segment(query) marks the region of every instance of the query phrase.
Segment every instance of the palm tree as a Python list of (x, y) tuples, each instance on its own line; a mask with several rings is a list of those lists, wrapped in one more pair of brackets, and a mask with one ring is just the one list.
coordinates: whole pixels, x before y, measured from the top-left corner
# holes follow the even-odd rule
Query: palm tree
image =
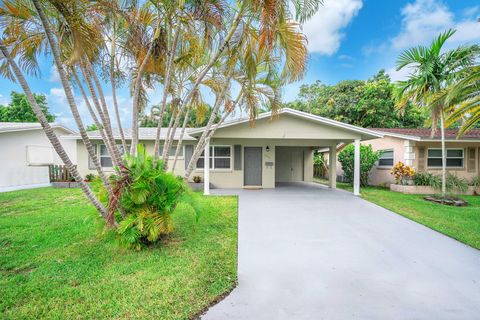
[(428, 47), (422, 46), (414, 47), (406, 50), (398, 57), (396, 67), (397, 71), (409, 66), (411, 72), (406, 80), (397, 82), (398, 106), (403, 109), (409, 101), (429, 109), (430, 110), (432, 123), (432, 136), (436, 132), (438, 123), (440, 125), (442, 154), (442, 196), (446, 195), (446, 159), (445, 136), (445, 113), (447, 105), (445, 99), (438, 99), (439, 95), (447, 88), (458, 80), (459, 72), (466, 67), (471, 66), (474, 61), (475, 55), (475, 51), (468, 47), (460, 47), (446, 51), (442, 51), (446, 41), (455, 33), (455, 30), (449, 30), (436, 37)]
[[(462, 73), (462, 77), (459, 81), (448, 88), (445, 97), (449, 112), (450, 110), (447, 120), (447, 126), (462, 120), (462, 123), (459, 132), (459, 136), (461, 136), (474, 127), (478, 123), (480, 122), (480, 65), (476, 65), (464, 69)], [(477, 46), (472, 48), (478, 50)]]
[[(90, 201), (95, 207), (103, 218), (107, 220), (108, 213), (106, 209), (102, 204), (95, 196), (89, 186), (81, 176), (75, 166), (70, 159), (67, 154), (45, 116), (38, 105), (30, 88), (22, 72), (15, 61), (11, 56), (2, 40), (0, 38), (0, 50), (7, 61), (9, 66), (13, 70), (13, 74), (24, 91), (35, 114), (52, 146), (63, 162), (66, 166), (68, 170), (79, 184), (82, 190)], [(117, 222), (113, 221), (115, 227)]]

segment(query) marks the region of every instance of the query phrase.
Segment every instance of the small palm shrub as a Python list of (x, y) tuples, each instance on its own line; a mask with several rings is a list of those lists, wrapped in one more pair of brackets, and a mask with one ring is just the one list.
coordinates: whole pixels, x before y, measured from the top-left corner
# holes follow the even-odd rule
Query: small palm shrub
[[(371, 145), (361, 145), (360, 152), (360, 182), (362, 186), (367, 186), (369, 174), (371, 170), (375, 164), (379, 159), (381, 153), (374, 151)], [(346, 182), (352, 183), (354, 174), (354, 145), (350, 144), (341, 151), (338, 156), (338, 160), (341, 164), (344, 175)]]
[(466, 192), (468, 189), (468, 183), (466, 179), (457, 177), (457, 176), (451, 173), (448, 173), (446, 179), (446, 184), (447, 190), (451, 192), (454, 191)]
[(474, 187), (476, 188), (480, 188), (480, 176), (476, 176), (474, 177), (470, 180), (469, 185)]
[(419, 186), (429, 186), (434, 188), (435, 189), (440, 189), (442, 184), (441, 179), (440, 177), (427, 172), (417, 172), (413, 177), (414, 185)]
[[(116, 230), (122, 244), (138, 250), (171, 234), (174, 228), (172, 220), (172, 215), (179, 203), (186, 203), (191, 206), (196, 215), (198, 213), (193, 195), (182, 178), (165, 171), (163, 162), (154, 160), (152, 156), (146, 155), (143, 145), (138, 146), (138, 156), (125, 155), (122, 168), (116, 168), (118, 174), (111, 176), (114, 192), (123, 210), (122, 214), (118, 213), (115, 218), (118, 222), (119, 226)], [(98, 193), (100, 199), (112, 205), (112, 201), (108, 201), (104, 188), (99, 188)], [(120, 170), (126, 174), (120, 176)]]
[(393, 175), (395, 180), (397, 184), (400, 184), (405, 185), (415, 174), (415, 172), (413, 168), (407, 165), (406, 165), (402, 162), (398, 162), (391, 170), (391, 174)]

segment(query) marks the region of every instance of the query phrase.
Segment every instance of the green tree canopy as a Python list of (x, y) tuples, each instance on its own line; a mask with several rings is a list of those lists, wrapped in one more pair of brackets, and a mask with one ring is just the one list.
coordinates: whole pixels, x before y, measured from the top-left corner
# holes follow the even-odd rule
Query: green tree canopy
[[(10, 95), (11, 97), (11, 102), (6, 106), (0, 104), (0, 122), (38, 122), (37, 118), (34, 113), (27, 99), (25, 94), (12, 91)], [(41, 94), (34, 94), (35, 99), (41, 110), (45, 115), (48, 121), (51, 122), (55, 121), (56, 117), (49, 112), (47, 105), (47, 100), (45, 95)]]
[(407, 128), (423, 126), (427, 116), (425, 111), (410, 104), (406, 109), (399, 113), (395, 106), (394, 85), (389, 77), (384, 70), (380, 70), (374, 77), (366, 81), (360, 80), (344, 80), (333, 86), (326, 85), (317, 80), (314, 84), (306, 85), (301, 86), (298, 98), (287, 106), (295, 109), (330, 118), (339, 121), (363, 127), (384, 127), (388, 128), (395, 127), (403, 127)]

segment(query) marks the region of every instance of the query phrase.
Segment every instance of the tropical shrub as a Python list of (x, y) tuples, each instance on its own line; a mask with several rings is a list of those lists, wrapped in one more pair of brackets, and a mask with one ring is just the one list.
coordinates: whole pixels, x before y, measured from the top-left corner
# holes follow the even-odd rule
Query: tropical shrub
[(440, 189), (441, 187), (441, 179), (440, 177), (427, 172), (417, 172), (413, 177), (414, 185), (419, 186), (429, 186), (434, 188), (435, 189)]
[(90, 182), (95, 180), (96, 176), (95, 174), (89, 173), (91, 174), (86, 174), (85, 178), (85, 182), (86, 181)]
[(112, 218), (119, 222), (119, 226), (116, 230), (122, 244), (138, 250), (149, 244), (154, 243), (168, 235), (173, 231), (172, 215), (179, 203), (186, 203), (191, 206), (196, 215), (198, 211), (191, 192), (182, 178), (164, 170), (163, 161), (155, 161), (153, 157), (146, 155), (143, 145), (139, 145), (138, 156), (128, 155), (124, 156), (124, 165), (120, 168), (116, 168), (118, 174), (110, 176), (113, 187), (113, 194), (117, 199), (108, 199), (108, 194), (99, 182), (98, 198), (108, 203), (110, 207), (117, 207), (114, 202), (118, 200), (123, 211)]
[[(379, 159), (381, 153), (374, 151), (371, 145), (361, 145), (360, 150), (360, 182), (362, 186), (367, 186), (370, 171)], [(350, 144), (341, 151), (338, 156), (338, 160), (341, 164), (344, 175), (345, 181), (351, 183), (353, 182), (354, 168), (354, 145)]]
[(476, 176), (474, 177), (469, 181), (469, 185), (474, 187), (476, 188), (480, 188), (480, 176)]
[(463, 178), (459, 178), (459, 177), (451, 173), (448, 173), (446, 179), (446, 186), (447, 190), (451, 192), (454, 191), (466, 192), (468, 189), (468, 182), (467, 180)]
[(391, 170), (391, 174), (393, 175), (395, 180), (397, 184), (400, 184), (405, 185), (415, 174), (415, 172), (413, 168), (407, 165), (406, 165), (402, 162), (398, 162)]

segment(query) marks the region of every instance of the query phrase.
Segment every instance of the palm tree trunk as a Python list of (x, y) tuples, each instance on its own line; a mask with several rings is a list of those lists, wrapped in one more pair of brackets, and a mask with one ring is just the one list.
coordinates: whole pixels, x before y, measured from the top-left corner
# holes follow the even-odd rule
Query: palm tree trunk
[(118, 104), (116, 93), (115, 65), (116, 43), (116, 30), (115, 17), (114, 15), (113, 24), (113, 32), (111, 44), (111, 53), (110, 72), (110, 76), (112, 95), (113, 102), (117, 125), (119, 132), (123, 148), (125, 153), (129, 153), (129, 150), (127, 150), (127, 146), (123, 129), (119, 113)]
[(80, 64), (80, 68), (88, 89), (92, 98), (93, 103), (102, 122), (99, 131), (106, 133), (101, 138), (105, 137), (104, 141), (109, 153), (111, 156), (112, 161), (115, 166), (119, 166), (121, 162), (121, 158), (116, 145), (116, 142), (110, 129), (110, 132), (106, 124), (107, 119), (99, 102), (95, 89), (91, 80), (92, 73), (86, 66), (82, 61)]
[(143, 60), (138, 69), (137, 76), (135, 80), (134, 91), (133, 95), (132, 118), (132, 132), (131, 147), (130, 152), (133, 156), (137, 154), (137, 148), (139, 137), (139, 121), (138, 117), (139, 109), (139, 97), (141, 88), (142, 80), (142, 76), (152, 52), (155, 40), (157, 39), (160, 28), (160, 21), (159, 19), (152, 41), (149, 46), (148, 50)]
[(166, 75), (164, 83), (163, 92), (162, 98), (159, 111), (159, 118), (158, 122), (156, 135), (154, 149), (154, 159), (158, 160), (159, 155), (160, 137), (161, 130), (165, 108), (166, 108), (166, 103), (170, 86), (170, 83), (174, 68), (173, 67), (173, 61), (175, 56), (175, 52), (179, 37), (180, 33), (180, 29), (178, 29), (176, 33), (171, 47), (168, 54), (168, 59), (166, 69)]
[[(95, 124), (99, 129), (101, 136), (104, 141), (108, 141), (105, 135), (101, 125), (89, 101), (85, 91), (76, 71), (74, 67), (70, 67), (75, 80), (81, 92), (83, 98), (86, 104), (88, 110)], [(109, 194), (111, 194), (112, 190), (111, 185), (106, 176), (102, 170), (97, 168), (97, 172), (99, 175), (103, 183)]]
[[(192, 171), (193, 171), (194, 165), (202, 152), (202, 149), (212, 125), (225, 98), (228, 88), (229, 87), (225, 86), (218, 96), (216, 100), (209, 119), (201, 136), (198, 141), (197, 145), (194, 150), (192, 157), (187, 167), (184, 177), (188, 179)], [(233, 75), (233, 71), (232, 69), (227, 78), (227, 83), (229, 83)], [(237, 97), (236, 102), (240, 101)]]
[[(33, 3), (38, 13), (50, 46), (56, 67), (69, 105), (74, 119), (77, 125), (80, 134), (90, 157), (95, 166), (96, 167), (101, 169), (100, 163), (86, 131), (80, 116), (66, 73), (61, 60), (60, 50), (54, 39), (53, 33), (47, 18), (38, 0), (33, 0)], [(114, 220), (113, 224), (117, 224)]]
[[(32, 92), (31, 91), (26, 80), (21, 71), (16, 63), (11, 57), (6, 47), (0, 38), (0, 49), (13, 71), (18, 82), (22, 88), (30, 104), (32, 109), (54, 149), (70, 173), (75, 179), (75, 181), (79, 183), (81, 189), (89, 200), (105, 220), (107, 219), (108, 213), (106, 209), (102, 204), (95, 196), (92, 191), (68, 156), (55, 133), (37, 103)], [(118, 227), (117, 223), (113, 220), (113, 226)]]
[(180, 135), (177, 142), (177, 146), (174, 159), (172, 166), (171, 172), (173, 173), (176, 166), (177, 161), (180, 151), (182, 147), (183, 140), (184, 134), (186, 130), (186, 126), (188, 122), (191, 109), (192, 108), (188, 108), (187, 113), (186, 111), (185, 117), (180, 134)]
[(441, 138), (442, 158), (442, 197), (445, 197), (446, 193), (446, 164), (447, 155), (446, 154), (445, 136), (444, 119), (444, 114), (443, 107), (440, 111), (440, 120)]

